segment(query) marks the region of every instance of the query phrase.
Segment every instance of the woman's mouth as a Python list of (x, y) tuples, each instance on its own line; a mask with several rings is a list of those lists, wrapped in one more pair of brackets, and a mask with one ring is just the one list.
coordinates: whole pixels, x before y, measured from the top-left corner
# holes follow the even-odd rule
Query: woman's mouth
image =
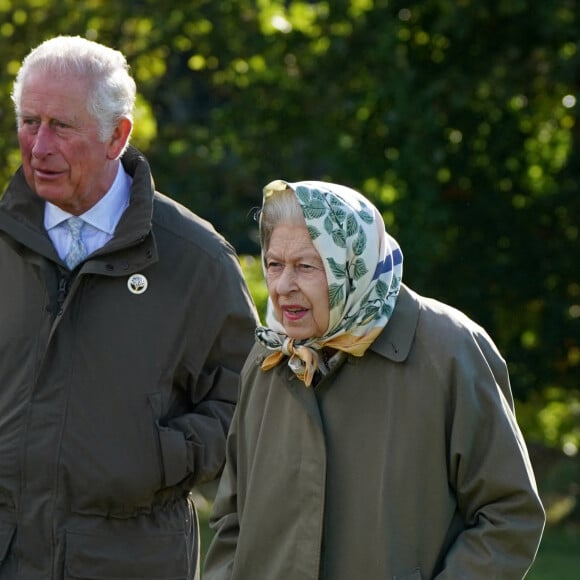
[(304, 316), (308, 311), (308, 309), (302, 307), (296, 306), (292, 306), (288, 307), (284, 307), (282, 310), (284, 314), (285, 318), (291, 321), (295, 321), (299, 320), (304, 317)]

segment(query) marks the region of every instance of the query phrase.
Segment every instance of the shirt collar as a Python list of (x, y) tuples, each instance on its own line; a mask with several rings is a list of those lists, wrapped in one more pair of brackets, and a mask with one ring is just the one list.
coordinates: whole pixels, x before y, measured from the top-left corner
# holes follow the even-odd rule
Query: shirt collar
[[(110, 188), (100, 201), (80, 216), (85, 221), (97, 229), (112, 235), (124, 211), (129, 206), (130, 191), (132, 180), (130, 176), (125, 172), (121, 163), (119, 163), (117, 174), (113, 183)], [(47, 201), (45, 205), (44, 223), (46, 230), (56, 227), (72, 215), (57, 206)]]

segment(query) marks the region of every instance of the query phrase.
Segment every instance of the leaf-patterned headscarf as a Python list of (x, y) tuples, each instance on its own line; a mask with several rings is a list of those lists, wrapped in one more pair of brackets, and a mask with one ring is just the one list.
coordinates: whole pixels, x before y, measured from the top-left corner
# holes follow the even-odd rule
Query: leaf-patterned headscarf
[[(388, 322), (393, 311), (401, 283), (403, 257), (398, 243), (386, 232), (383, 219), (377, 209), (361, 194), (345, 186), (319, 181), (304, 181), (293, 183), (277, 180), (268, 184), (264, 189), (263, 204), (267, 203), (269, 198), (289, 188), (294, 192), (301, 207), (313, 244), (323, 261), (328, 284), (330, 308), (329, 326), (324, 336), (298, 340), (288, 337), (269, 298), (265, 325), (256, 329), (256, 338), (274, 353), (263, 361), (262, 370), (268, 370), (277, 365), (285, 356), (289, 357), (289, 367), (309, 387), (319, 364), (318, 351), (326, 346), (361, 357)], [(267, 248), (262, 248), (262, 263), (264, 267), (264, 253)]]

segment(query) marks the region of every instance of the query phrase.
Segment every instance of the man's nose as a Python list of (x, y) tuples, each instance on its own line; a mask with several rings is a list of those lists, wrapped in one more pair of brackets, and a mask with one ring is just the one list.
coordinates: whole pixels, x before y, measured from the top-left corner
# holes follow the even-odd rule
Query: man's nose
[(41, 123), (34, 137), (34, 143), (32, 149), (33, 156), (40, 158), (44, 157), (53, 151), (54, 141), (53, 132), (49, 126)]

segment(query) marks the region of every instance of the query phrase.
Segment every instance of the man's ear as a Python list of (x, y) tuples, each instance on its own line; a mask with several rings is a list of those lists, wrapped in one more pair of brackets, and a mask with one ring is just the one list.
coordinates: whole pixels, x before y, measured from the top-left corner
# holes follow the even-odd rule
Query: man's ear
[(109, 159), (116, 159), (120, 157), (125, 148), (132, 130), (132, 122), (126, 118), (121, 118), (118, 123), (109, 139), (108, 150), (107, 155)]

